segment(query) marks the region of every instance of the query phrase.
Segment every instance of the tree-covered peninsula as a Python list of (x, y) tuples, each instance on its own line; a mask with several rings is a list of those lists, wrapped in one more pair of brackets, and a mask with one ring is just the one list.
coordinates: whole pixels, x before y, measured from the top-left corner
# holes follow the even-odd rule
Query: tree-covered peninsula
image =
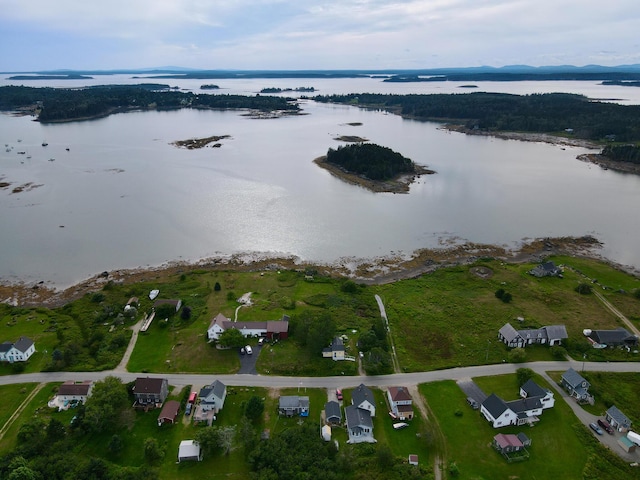
[(38, 88), (19, 86), (8, 86), (0, 87), (0, 110), (18, 110), (37, 116), (38, 121), (45, 122), (71, 121), (95, 118), (123, 111), (188, 108), (211, 109), (246, 109), (264, 112), (282, 112), (290, 114), (298, 113), (299, 106), (289, 98), (269, 96), (215, 95), (176, 91), (165, 86), (157, 84), (152, 88), (145, 84), (129, 86), (125, 85), (87, 87), (80, 89)]
[(325, 156), (315, 160), (318, 165), (328, 170), (333, 174), (348, 182), (360, 185), (374, 191), (403, 192), (408, 191), (409, 185), (416, 175), (436, 173), (421, 166), (417, 165), (411, 160), (387, 147), (369, 143), (354, 143), (334, 149), (330, 148)]
[(598, 142), (640, 142), (640, 105), (622, 105), (614, 103), (595, 101), (581, 95), (561, 93), (521, 95), (475, 92), (467, 94), (429, 94), (421, 95), (357, 94), (322, 96), (313, 97), (315, 101), (340, 103), (387, 109), (408, 117), (460, 124), (470, 131), (498, 132), (509, 131), (563, 135)]

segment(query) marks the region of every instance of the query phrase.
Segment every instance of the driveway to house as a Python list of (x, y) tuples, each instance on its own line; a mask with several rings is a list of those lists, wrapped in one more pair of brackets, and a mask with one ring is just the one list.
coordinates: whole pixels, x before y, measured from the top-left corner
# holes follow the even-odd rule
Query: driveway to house
[(237, 373), (240, 374), (257, 375), (258, 373), (256, 367), (257, 359), (263, 346), (260, 345), (256, 345), (251, 347), (253, 352), (251, 355), (238, 353), (240, 360), (240, 369)]
[(141, 319), (137, 323), (130, 327), (133, 332), (126, 350), (119, 364), (113, 371), (116, 372), (126, 372), (127, 368), (126, 367), (133, 351), (138, 338), (138, 335), (144, 321), (145, 320)]
[(470, 378), (464, 378), (457, 381), (459, 388), (469, 397), (473, 398), (480, 405), (487, 397), (486, 393)]

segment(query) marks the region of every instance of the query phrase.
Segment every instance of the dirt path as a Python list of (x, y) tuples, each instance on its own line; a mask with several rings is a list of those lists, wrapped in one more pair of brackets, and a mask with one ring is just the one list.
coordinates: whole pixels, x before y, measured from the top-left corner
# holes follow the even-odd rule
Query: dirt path
[(606, 299), (601, 293), (594, 289), (591, 290), (595, 295), (604, 305), (607, 308), (623, 322), (631, 331), (631, 332), (637, 336), (640, 336), (640, 330), (621, 312)]
[(402, 373), (397, 356), (394, 343), (392, 334), (390, 328), (384, 305), (382, 301), (381, 297), (376, 294), (375, 298), (378, 304), (381, 316), (385, 323), (387, 330), (389, 341), (391, 348), (391, 354), (394, 371), (394, 373)]
[[(434, 443), (444, 445), (444, 438), (435, 417), (431, 412), (419, 391), (416, 385), (408, 385), (407, 387), (413, 401), (413, 405), (417, 408), (424, 419), (433, 429)], [(439, 450), (441, 452), (434, 455), (434, 476), (435, 480), (442, 480), (442, 466), (445, 461), (445, 451), (441, 448), (437, 448), (436, 452)]]
[(24, 400), (11, 416), (6, 422), (0, 430), (0, 439), (1, 441), (6, 432), (12, 425), (17, 418), (21, 415), (23, 411), (30, 402), (35, 396), (46, 384), (44, 383), (39, 383), (34, 389)]
[(140, 319), (137, 323), (130, 327), (133, 332), (126, 350), (118, 366), (114, 370), (114, 372), (128, 372), (126, 367), (133, 351), (138, 338), (138, 334), (140, 330), (144, 320)]

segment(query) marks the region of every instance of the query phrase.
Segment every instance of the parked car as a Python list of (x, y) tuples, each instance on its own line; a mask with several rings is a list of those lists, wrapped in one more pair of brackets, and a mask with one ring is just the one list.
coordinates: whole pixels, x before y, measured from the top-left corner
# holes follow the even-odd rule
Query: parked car
[(597, 424), (604, 429), (607, 433), (612, 435), (614, 433), (613, 429), (610, 424), (606, 421), (602, 419), (598, 419)]
[(341, 391), (340, 389), (336, 389), (336, 397), (338, 401), (342, 401), (343, 400), (343, 396)]
[(192, 413), (191, 412), (193, 405), (192, 403), (187, 403), (186, 407), (185, 408), (185, 415), (188, 416)]
[(252, 355), (252, 350), (251, 346), (247, 345), (244, 348), (247, 355)]
[(258, 343), (259, 345), (263, 345), (265, 343), (265, 339), (266, 338), (263, 337), (259, 338)]
[(479, 405), (477, 401), (471, 397), (467, 397), (467, 403), (475, 410), (479, 409)]
[(240, 350), (240, 354), (243, 355), (246, 353), (245, 348), (246, 347), (241, 347)]
[(603, 432), (601, 428), (595, 423), (590, 423), (589, 426), (595, 433), (599, 435), (603, 435)]

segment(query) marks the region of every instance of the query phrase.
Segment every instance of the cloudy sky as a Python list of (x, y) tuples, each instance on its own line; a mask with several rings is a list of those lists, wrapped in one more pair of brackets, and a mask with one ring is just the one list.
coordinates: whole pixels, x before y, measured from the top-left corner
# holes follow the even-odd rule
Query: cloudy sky
[(380, 69), (480, 66), (589, 64), (612, 65), (640, 63), (640, 9), (636, 0), (369, 0), (0, 0), (0, 71), (24, 71), (65, 68), (76, 69), (104, 69), (173, 66), (210, 69)]

